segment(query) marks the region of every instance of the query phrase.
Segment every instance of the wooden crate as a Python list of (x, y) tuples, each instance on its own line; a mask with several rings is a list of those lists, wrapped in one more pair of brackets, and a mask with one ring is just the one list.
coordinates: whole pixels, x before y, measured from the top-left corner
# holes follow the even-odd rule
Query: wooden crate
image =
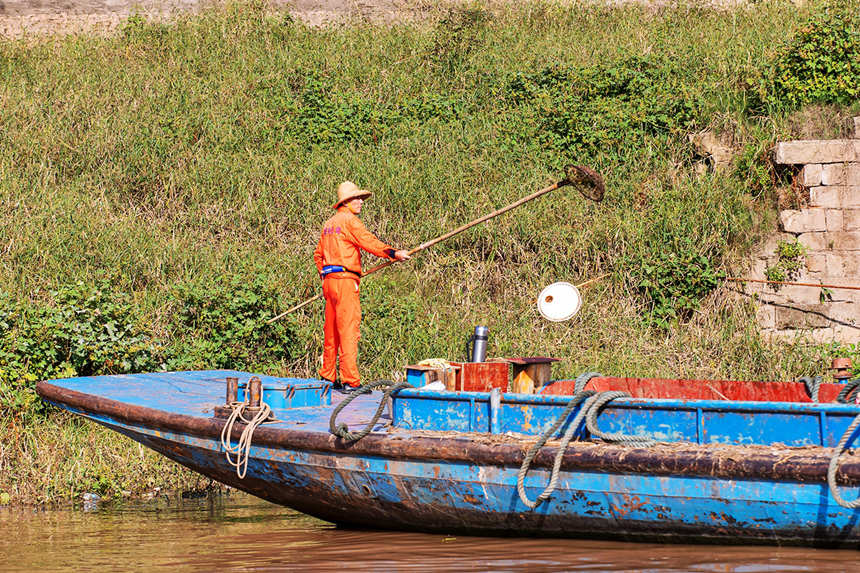
[(453, 370), (441, 368), (435, 366), (419, 365), (410, 365), (406, 366), (407, 380), (413, 387), (420, 387), (438, 381), (444, 382), (446, 390), (454, 391), (456, 387), (456, 371), (459, 370), (459, 365), (452, 364)]
[(552, 363), (561, 360), (557, 358), (545, 357), (518, 357), (505, 359), (512, 365), (512, 379), (510, 391), (514, 393), (522, 393), (531, 394), (538, 390), (550, 381)]

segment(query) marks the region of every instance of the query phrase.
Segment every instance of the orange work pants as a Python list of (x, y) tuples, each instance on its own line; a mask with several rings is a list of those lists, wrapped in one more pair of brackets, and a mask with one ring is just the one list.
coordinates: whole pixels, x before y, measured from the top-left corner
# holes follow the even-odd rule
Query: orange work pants
[(358, 344), (360, 333), (361, 310), (359, 296), (359, 279), (351, 277), (326, 277), (323, 281), (323, 294), (326, 300), (324, 334), (323, 365), (319, 372), (321, 377), (332, 381), (336, 380), (336, 362), (339, 354), (341, 381), (344, 385), (357, 386), (361, 383), (357, 366)]

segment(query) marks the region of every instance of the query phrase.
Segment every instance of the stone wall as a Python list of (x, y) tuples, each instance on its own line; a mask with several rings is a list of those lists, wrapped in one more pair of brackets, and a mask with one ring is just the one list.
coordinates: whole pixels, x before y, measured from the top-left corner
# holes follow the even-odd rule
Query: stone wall
[[(796, 275), (786, 280), (793, 282), (839, 285), (860, 286), (860, 117), (854, 117), (849, 125), (851, 137), (846, 139), (819, 141), (792, 141), (779, 143), (775, 149), (775, 163), (800, 167), (799, 182), (809, 194), (801, 208), (782, 210), (779, 214), (782, 232), (773, 236), (759, 249), (753, 264), (751, 278), (764, 279), (768, 268), (778, 264), (776, 249), (781, 241), (798, 242), (804, 246), (803, 264)], [(860, 342), (860, 290), (830, 289), (832, 300), (821, 300), (821, 288), (783, 285), (776, 290), (770, 285), (744, 283), (745, 293), (758, 295), (759, 301), (759, 323), (763, 331), (771, 336), (786, 337), (806, 336), (817, 342), (837, 341), (855, 343)]]

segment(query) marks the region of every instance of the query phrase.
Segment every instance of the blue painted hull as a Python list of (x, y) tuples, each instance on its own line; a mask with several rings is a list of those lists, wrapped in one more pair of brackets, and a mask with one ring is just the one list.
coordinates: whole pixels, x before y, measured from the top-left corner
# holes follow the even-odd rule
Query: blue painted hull
[[(668, 444), (648, 449), (589, 443), (572, 443), (564, 457), (558, 488), (548, 502), (531, 511), (520, 501), (516, 485), (521, 458), (533, 438), (447, 432), (388, 430), (382, 427), (356, 444), (346, 444), (325, 432), (325, 423), (302, 422), (302, 430), (288, 424), (260, 428), (253, 444), (247, 475), (241, 480), (226, 462), (219, 436), (223, 423), (203, 415), (189, 416), (196, 406), (186, 406), (183, 413), (166, 412), (116, 399), (125, 392), (116, 389), (112, 398), (84, 393), (85, 384), (40, 383), (42, 397), (112, 428), (186, 466), (223, 483), (329, 521), (366, 527), (462, 533), (587, 537), (680, 542), (761, 543), (860, 548), (860, 511), (839, 507), (830, 495), (822, 471), (829, 457), (829, 448), (763, 447), (722, 444)], [(526, 478), (526, 489), (533, 500), (548, 483), (554, 448), (548, 446)], [(849, 483), (841, 488), (845, 499), (860, 497), (860, 462), (850, 455), (841, 468)], [(353, 423), (366, 419), (376, 402), (369, 397), (352, 412)], [(331, 407), (320, 407), (302, 414), (327, 423)], [(207, 405), (219, 402), (222, 388), (213, 386), (212, 398), (201, 398)]]

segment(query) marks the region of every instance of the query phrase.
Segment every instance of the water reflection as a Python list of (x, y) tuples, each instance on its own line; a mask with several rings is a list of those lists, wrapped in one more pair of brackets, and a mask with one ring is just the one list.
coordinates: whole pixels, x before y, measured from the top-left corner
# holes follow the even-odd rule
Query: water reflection
[(854, 570), (858, 552), (799, 548), (737, 547), (643, 544), (580, 540), (490, 538), (344, 529), (246, 495), (234, 494), (191, 500), (163, 498), (147, 502), (126, 503), (88, 503), (87, 508), (16, 510), (0, 507), (0, 571), (135, 571), (146, 570), (195, 571), (274, 571), (295, 570), (318, 571), (591, 571), (728, 572), (737, 573)]

